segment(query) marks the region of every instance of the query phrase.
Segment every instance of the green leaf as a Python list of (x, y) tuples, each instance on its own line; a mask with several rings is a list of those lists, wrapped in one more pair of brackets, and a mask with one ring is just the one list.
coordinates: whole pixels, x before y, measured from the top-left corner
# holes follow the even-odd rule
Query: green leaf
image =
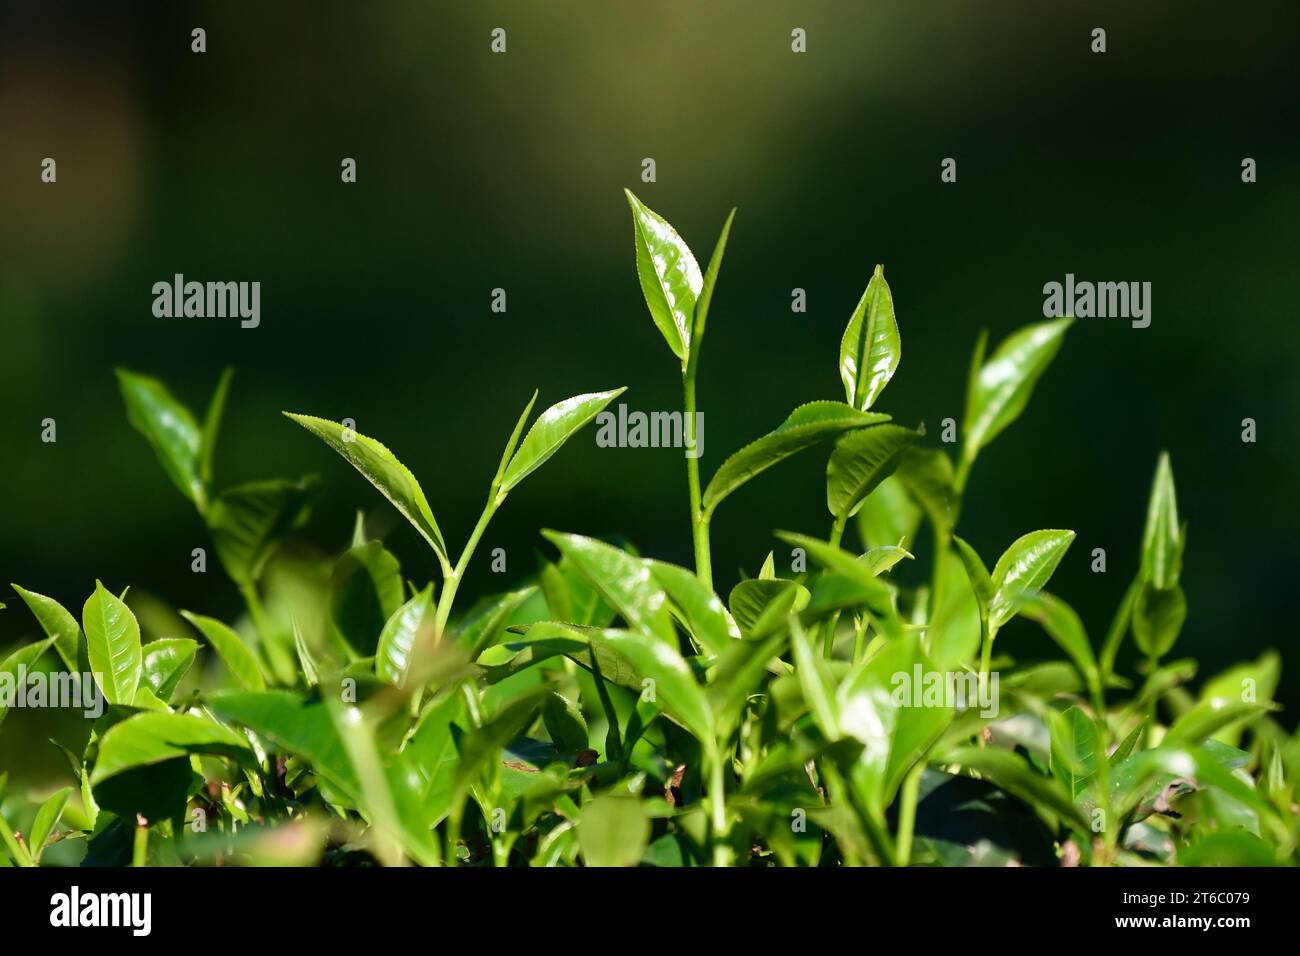
[(46, 842), (62, 815), (72, 791), (72, 787), (63, 787), (57, 791), (44, 801), (38, 811), (29, 834), (28, 847), (38, 863)]
[(856, 515), (859, 532), (866, 546), (906, 545), (912, 543), (922, 516), (921, 508), (912, 501), (901, 478), (895, 475), (884, 479), (864, 501)]
[(1165, 590), (1158, 589), (1149, 583), (1144, 583), (1138, 590), (1133, 604), (1131, 624), (1135, 642), (1144, 655), (1150, 658), (1160, 658), (1167, 654), (1176, 641), (1180, 633), (1187, 614), (1186, 598), (1180, 584)]
[(828, 740), (837, 740), (841, 738), (840, 708), (836, 693), (836, 687), (827, 662), (812, 646), (797, 618), (791, 618), (791, 647), (795, 670), (804, 699), (816, 724)]
[(1045, 586), (1075, 538), (1075, 532), (1066, 530), (1041, 530), (1024, 535), (1011, 544), (998, 561), (992, 575), (995, 592), (989, 607), (990, 626), (996, 630), (1017, 613), (1027, 597)]
[(306, 477), (298, 481), (271, 480), (248, 483), (225, 490), (214, 499), (206, 515), (218, 556), (231, 579), (241, 586), (248, 586), (257, 580), (265, 563), (287, 532), (301, 526), (307, 516), (309, 499), (317, 482), (314, 477)]
[(158, 713), (139, 713), (131, 716), (110, 728), (100, 741), (98, 755), (91, 778), (92, 785), (97, 786), (107, 779), (132, 769), (194, 754), (208, 754), (226, 757), (252, 765), (255, 759), (247, 740), (213, 720), (192, 714)]
[(413, 474), (381, 443), (328, 420), (286, 412), (285, 415), (318, 437), (348, 461), (411, 522), (431, 546), (445, 567), (450, 567), (445, 542), (423, 492)]
[(552, 740), (560, 750), (569, 753), (575, 753), (588, 748), (588, 726), (580, 709), (561, 694), (553, 692), (546, 698), (542, 709), (543, 721)]
[(259, 661), (253, 651), (248, 647), (234, 630), (218, 620), (182, 610), (181, 615), (206, 637), (230, 672), (246, 690), (265, 691), (266, 683)]
[(880, 561), (868, 554), (858, 558), (836, 546), (805, 535), (788, 532), (778, 531), (776, 537), (794, 546), (804, 548), (808, 555), (824, 567), (851, 580), (867, 594), (872, 595), (866, 606), (884, 627), (892, 630), (895, 619), (892, 594), (887, 586), (876, 577), (883, 569)]
[(214, 458), (216, 443), (224, 413), (230, 386), (234, 373), (234, 368), (228, 367), (223, 370), (209, 404), (202, 427), (200, 443), (198, 467), (199, 477), (205, 487), (211, 487), (214, 469)]
[[(1239, 664), (1207, 680), (1200, 693), (1200, 701), (1207, 701), (1219, 698), (1230, 700), (1234, 699), (1251, 702), (1266, 703), (1273, 701), (1279, 683), (1281, 662), (1277, 651), (1268, 650), (1255, 661)], [(1226, 728), (1215, 732), (1214, 738), (1226, 744), (1236, 746), (1240, 738), (1240, 728)]]
[(1160, 590), (1170, 590), (1178, 584), (1181, 566), (1183, 544), (1171, 464), (1168, 452), (1160, 455), (1150, 495), (1142, 548), (1142, 571), (1144, 580)]
[(648, 564), (654, 579), (664, 590), (698, 644), (714, 654), (723, 653), (733, 640), (741, 639), (740, 629), (715, 593), (687, 569), (663, 562), (649, 560)]
[(851, 317), (841, 340), (839, 369), (849, 405), (865, 411), (869, 408), (896, 372), (901, 354), (901, 345), (891, 292), (883, 274), (883, 266), (877, 265), (865, 291)]
[[(11, 693), (17, 687), (21, 671), (25, 670), (30, 671), (53, 644), (52, 637), (20, 648), (0, 662), (0, 676), (9, 675), (10, 681), (0, 682), (0, 686), (10, 684), (5, 693), (0, 693), (0, 722), (4, 720), (12, 700)], [(0, 784), (3, 784), (5, 775), (0, 774)]]
[(815, 401), (797, 407), (777, 429), (743, 447), (725, 460), (711, 479), (703, 494), (702, 507), (706, 516), (711, 515), (720, 502), (757, 475), (788, 457), (842, 432), (888, 421), (889, 415), (860, 411), (842, 403), (826, 401)]
[(468, 791), (488, 768), (498, 761), (502, 750), (530, 725), (538, 709), (551, 691), (545, 687), (534, 687), (508, 704), (483, 724), (466, 735), (460, 745), (460, 760), (455, 773), (455, 792), (462, 794)]
[(536, 587), (528, 587), (519, 590), (485, 598), (475, 604), (460, 623), (455, 632), (455, 640), (468, 650), (470, 661), (475, 659), (485, 650), (499, 641), (509, 619), (522, 604), (536, 592)]
[(1038, 622), (1052, 639), (1069, 657), (1089, 687), (1100, 687), (1100, 670), (1083, 624), (1077, 614), (1067, 603), (1045, 591), (1040, 591), (1026, 597), (1020, 613)]
[(433, 608), (433, 585), (428, 585), (394, 612), (385, 624), (379, 637), (375, 660), (375, 671), (377, 676), (388, 683), (400, 686), (404, 683), (410, 660), (410, 655), (420, 631), (427, 619), (431, 622), (431, 615)]
[(142, 646), (142, 673), (145, 683), (160, 700), (168, 701), (194, 661), (198, 647), (197, 642), (187, 638), (164, 638)]
[(693, 329), (690, 340), (692, 349), (698, 349), (704, 337), (708, 314), (713, 293), (732, 225), (736, 212), (734, 207), (725, 221), (703, 278), (702, 286), (696, 304)]
[(542, 531), (543, 536), (558, 548), (565, 557), (598, 588), (604, 598), (630, 626), (666, 642), (676, 642), (667, 605), (667, 595), (656, 582), (648, 565), (644, 560), (612, 546), (588, 537), (551, 531)]
[(1161, 742), (1162, 746), (1198, 745), (1219, 731), (1234, 725), (1244, 724), (1278, 708), (1270, 703), (1245, 702), (1239, 699), (1212, 697), (1198, 703), (1191, 709), (1179, 717), (1168, 730)]
[(676, 649), (666, 643), (636, 632), (607, 632), (605, 636), (606, 645), (629, 662), (642, 679), (653, 680), (656, 700), (667, 714), (687, 729), (708, 749), (715, 747), (713, 716), (703, 689), (697, 682), (689, 666)]
[(201, 432), (189, 409), (175, 398), (163, 383), (157, 379), (118, 368), (116, 372), (130, 424), (148, 440), (165, 472), (181, 492), (202, 511), (206, 505), (205, 493), (199, 472)]
[(696, 303), (703, 287), (703, 277), (694, 255), (675, 230), (661, 217), (642, 204), (629, 189), (625, 191), (633, 216), (637, 271), (644, 297), (653, 319), (670, 348), (685, 366), (689, 354)]
[(339, 789), (353, 801), (359, 797), (360, 785), (356, 772), (325, 704), (319, 697), (306, 698), (284, 691), (262, 692), (229, 692), (212, 695), (208, 701), (211, 710), (220, 718), (248, 727), (278, 749), (297, 756), (309, 762), (314, 772)]
[(577, 395), (554, 405), (541, 414), (530, 429), (505, 471), (501, 481), (500, 495), (506, 494), (546, 461), (574, 434), (594, 419), (607, 405), (624, 392), (625, 387), (612, 390)]
[(142, 672), (142, 651), (139, 625), (134, 615), (124, 602), (109, 592), (97, 580), (95, 591), (83, 606), (83, 626), (87, 641), (88, 658), (91, 670), (109, 703), (129, 705), (133, 703)]
[(493, 483), (493, 487), (499, 487), (506, 470), (514, 455), (528, 419), (535, 404), (539, 391), (535, 389), (532, 395), (518, 419), (503, 451)]
[(905, 452), (921, 435), (917, 432), (891, 423), (849, 432), (838, 439), (829, 461), (827, 471), (827, 504), (831, 514), (839, 518), (846, 518), (854, 514), (881, 482), (896, 470)]
[(1091, 719), (1079, 707), (1073, 706), (1053, 716), (1050, 723), (1051, 747), (1051, 769), (1071, 799), (1077, 803), (1095, 780), (1102, 751), (1096, 727)]
[(791, 579), (752, 579), (739, 582), (729, 594), (728, 603), (734, 619), (744, 634), (752, 639), (764, 636), (758, 629), (783, 624), (789, 613), (802, 611), (808, 604), (811, 596), (806, 588)]
[(301, 674), (308, 687), (316, 687), (319, 683), (319, 668), (311, 651), (306, 641), (296, 618), (291, 621), (294, 640), (295, 650)]
[(968, 396), (964, 425), (963, 458), (969, 462), (1002, 431), (1019, 417), (1028, 403), (1037, 382), (1059, 350), (1065, 332), (1073, 322), (1072, 317), (1028, 325), (1008, 337), (973, 377)]
[(385, 624), (403, 603), (404, 595), (399, 565), (396, 558), (377, 540), (347, 550), (337, 561), (332, 572), (329, 606), (332, 625), (357, 655), (364, 657), (374, 653)]
[(641, 677), (624, 658), (609, 647), (607, 637), (612, 634), (625, 633), (617, 630), (577, 626), (563, 622), (541, 621), (527, 626), (525, 635), (521, 639), (508, 642), (505, 646), (517, 653), (508, 664), (485, 667), (488, 684), (494, 684), (557, 655), (566, 656), (585, 669), (594, 672), (598, 669), (604, 679), (639, 694), (642, 689), (640, 683)]
[(944, 752), (942, 762), (956, 764), (973, 771), (1009, 793), (1065, 819), (1081, 832), (1090, 833), (1087, 823), (1070, 798), (1050, 779), (1029, 768), (1019, 756), (1012, 752), (989, 747), (967, 746)]
[(579, 844), (584, 862), (590, 867), (628, 867), (637, 865), (645, 851), (651, 831), (651, 825), (641, 801), (632, 796), (605, 795), (593, 799), (583, 807), (578, 826)]
[(955, 488), (955, 476), (951, 459), (940, 449), (920, 449), (913, 447), (902, 456), (896, 474), (908, 494), (925, 513), (932, 525), (944, 537), (950, 534), (957, 519), (959, 496)]
[(56, 600), (12, 584), (13, 588), (25, 602), (41, 626), (46, 636), (53, 639), (55, 649), (70, 671), (78, 671), (78, 652), (81, 630), (75, 618)]
[[(952, 719), (954, 711), (946, 697), (947, 677), (922, 650), (917, 632), (907, 631), (885, 643), (874, 656), (856, 665), (836, 689), (841, 733), (864, 745), (850, 778), (865, 804), (881, 814), (891, 802), (908, 770), (927, 753)], [(931, 674), (945, 680), (945, 698), (935, 703), (925, 692)], [(900, 681), (901, 674), (910, 682), (921, 679), (921, 688)]]

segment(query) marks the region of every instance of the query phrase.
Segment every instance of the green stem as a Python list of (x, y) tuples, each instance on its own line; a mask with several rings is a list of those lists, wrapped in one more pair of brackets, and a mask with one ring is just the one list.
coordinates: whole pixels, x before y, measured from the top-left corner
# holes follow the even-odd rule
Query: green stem
[(899, 866), (906, 866), (910, 863), (920, 782), (927, 764), (922, 758), (906, 775), (900, 790), (900, 802), (896, 843), (896, 858)]
[(137, 824), (134, 835), (132, 862), (133, 867), (145, 867), (147, 863), (148, 833), (148, 825), (144, 818), (137, 814)]
[(991, 652), (996, 631), (991, 627), (987, 627), (984, 632), (982, 642), (979, 678), (981, 691), (986, 687), (990, 668)]
[(498, 495), (496, 484), (494, 483), (487, 502), (466, 544), (454, 569), (444, 579), (443, 590), (438, 602), (435, 620), (435, 636), (439, 641), (446, 626), (459, 585), (475, 549), (497, 509), (504, 500), (504, 495)]
[(270, 628), (264, 609), (257, 591), (256, 584), (251, 581), (240, 586), (241, 594), (248, 608), (255, 630), (262, 641), (267, 642), (270, 638)]
[[(710, 515), (703, 513), (698, 454), (693, 458), (689, 453), (686, 457), (688, 478), (690, 510), (696, 571), (701, 582), (712, 589), (712, 578), (709, 533)], [(697, 353), (693, 352), (683, 375), (685, 429), (689, 449), (698, 451), (698, 442), (696, 426), (696, 407), (695, 384)]]
[(713, 841), (713, 862), (715, 867), (729, 867), (733, 865), (734, 859), (732, 851), (727, 841), (729, 834), (729, 827), (726, 806), (724, 763), (724, 758), (722, 754), (714, 752), (708, 756), (710, 767), (709, 801), (712, 817)]
[[(839, 612), (835, 611), (829, 618), (823, 644), (823, 655), (826, 660), (831, 660), (833, 656), (834, 643), (838, 624)], [(829, 544), (834, 548), (839, 547), (844, 533), (848, 515), (841, 515), (834, 518), (829, 538)]]

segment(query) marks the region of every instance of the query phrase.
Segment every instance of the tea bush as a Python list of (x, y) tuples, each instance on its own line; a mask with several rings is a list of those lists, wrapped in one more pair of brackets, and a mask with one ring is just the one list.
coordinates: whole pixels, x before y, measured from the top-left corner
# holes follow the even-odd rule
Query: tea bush
[[(1197, 664), (1171, 657), (1188, 608), (1179, 580), (1185, 540), (1169, 456), (1160, 455), (1137, 550), (1141, 566), (1097, 644), (1067, 602), (1045, 589), (1076, 536), (1066, 529), (1008, 532), (1003, 553), (982, 555), (958, 534), (967, 479), (981, 452), (1019, 418), (1064, 340), (1071, 319), (1030, 324), (988, 353), (983, 334), (974, 347), (957, 456), (875, 408), (900, 365), (901, 341), (891, 289), (877, 266), (843, 333), (837, 362), (845, 398), (799, 404), (776, 428), (730, 454), (703, 485), (698, 457), (685, 457), (695, 568), (684, 568), (578, 534), (542, 531), (552, 556), (522, 588), (457, 605), (459, 587), (484, 532), (512, 491), (609, 406), (622, 389), (577, 394), (531, 419), (535, 393), (509, 435), (474, 532), (459, 550), (449, 546), (417, 479), (386, 446), (344, 424), (295, 413), (287, 417), (347, 460), (413, 525), (432, 552), (436, 580), (414, 582), (359, 518), (351, 542), (328, 561), (288, 544), (306, 522), (316, 479), (269, 479), (222, 489), (214, 483), (214, 454), (232, 376), (224, 373), (201, 420), (154, 377), (118, 371), (127, 416), (208, 528), (217, 559), (248, 607), (234, 623), (186, 610), (143, 629), (126, 596), (98, 582), (78, 618), (54, 599), (14, 585), (46, 636), (0, 662), (0, 689), (33, 672), (83, 674), (105, 701), (82, 746), (65, 747), (71, 782), (39, 802), (0, 789), (5, 863), (221, 863), (689, 866), (1286, 864), (1295, 862), (1300, 742), (1276, 720), (1277, 654), (1239, 665), (1189, 690)], [(710, 562), (710, 519), (733, 492), (791, 455), (826, 450), (827, 537), (776, 531), (781, 546), (721, 599)], [(670, 224), (630, 194), (637, 272), (647, 307), (681, 371), (687, 445), (695, 439), (696, 386), (712, 297), (733, 221), (729, 215), (705, 270)], [(1041, 660), (1016, 661), (998, 650), (998, 632), (1017, 616), (1041, 629)], [(924, 525), (932, 563), (923, 584), (900, 574)], [(1130, 634), (1143, 662), (1134, 674), (1117, 670), (1117, 651)]]

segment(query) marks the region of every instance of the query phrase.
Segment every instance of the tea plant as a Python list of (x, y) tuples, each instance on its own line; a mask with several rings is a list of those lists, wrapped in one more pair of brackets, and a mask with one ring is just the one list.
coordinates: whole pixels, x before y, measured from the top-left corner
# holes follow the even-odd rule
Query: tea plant
[[(486, 528), (510, 493), (623, 391), (583, 393), (548, 408), (525, 433), (536, 393), (509, 436), (477, 523), (455, 560), (418, 480), (386, 446), (344, 424), (296, 413), (287, 416), (347, 460), (411, 523), (432, 552), (430, 581), (413, 580), (359, 518), (351, 543), (333, 558), (304, 551), (291, 540), (307, 519), (315, 479), (263, 481), (217, 490), (214, 449), (232, 377), (222, 375), (202, 423), (157, 379), (119, 371), (128, 417), (197, 512), (249, 614), (232, 625), (193, 611), (144, 627), (124, 598), (97, 582), (78, 619), (54, 599), (14, 585), (46, 636), (0, 662), (0, 680), (49, 659), (94, 681), (108, 705), (84, 739), (66, 744), (71, 783), (36, 803), (0, 788), (5, 862), (278, 863), (469, 865), (1000, 865), (1279, 864), (1295, 862), (1300, 744), (1274, 717), (1280, 659), (1271, 652), (1189, 689), (1197, 663), (1169, 659), (1188, 612), (1179, 580), (1185, 539), (1168, 455), (1159, 457), (1134, 577), (1098, 647), (1068, 603), (1045, 589), (1076, 535), (1052, 528), (1016, 535), (992, 564), (958, 533), (968, 477), (981, 452), (1019, 418), (1067, 334), (1069, 318), (1025, 326), (988, 354), (982, 333), (972, 360), (956, 457), (874, 407), (900, 366), (901, 340), (891, 289), (877, 266), (843, 333), (837, 366), (846, 399), (805, 401), (773, 430), (732, 453), (702, 485), (698, 459), (685, 458), (694, 568), (684, 568), (578, 534), (542, 531), (554, 554), (522, 588), (457, 608), (458, 589)], [(721, 600), (710, 563), (710, 519), (731, 493), (791, 455), (826, 446), (826, 536), (776, 531), (792, 570), (779, 574), (775, 550)], [(674, 228), (630, 193), (637, 272), (651, 317), (680, 365), (688, 443), (693, 441), (702, 345), (734, 210), (704, 271)], [(1016, 660), (998, 650), (998, 634), (1017, 617), (1042, 630), (1042, 659)], [(909, 574), (921, 525), (928, 525), (929, 575)], [(1143, 660), (1134, 674), (1117, 670), (1118, 651), (1130, 633)], [(216, 660), (192, 667), (209, 646)]]

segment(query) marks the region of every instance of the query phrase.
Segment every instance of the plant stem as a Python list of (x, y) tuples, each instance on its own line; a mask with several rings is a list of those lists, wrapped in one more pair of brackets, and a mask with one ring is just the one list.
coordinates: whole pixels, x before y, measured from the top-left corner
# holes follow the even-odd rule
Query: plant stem
[(925, 759), (920, 759), (905, 777), (900, 790), (900, 802), (896, 843), (896, 858), (899, 866), (907, 866), (910, 862), (920, 781), (926, 767)]
[(147, 865), (148, 832), (148, 824), (142, 816), (137, 815), (136, 820), (137, 824), (134, 835), (132, 861), (133, 867), (143, 867)]
[(251, 581), (240, 586), (241, 594), (248, 608), (257, 635), (264, 642), (269, 641), (270, 629), (255, 583)]
[(435, 639), (440, 641), (449, 617), (458, 587), (475, 549), (495, 512), (505, 497), (499, 497), (494, 482), (487, 502), (466, 544), (454, 569), (444, 579), (443, 591), (438, 602), (435, 620)]
[[(703, 513), (698, 454), (693, 457), (688, 453), (686, 457), (688, 478), (690, 511), (696, 571), (697, 576), (701, 582), (711, 589), (712, 581), (709, 533), (709, 516)], [(695, 384), (697, 353), (693, 352), (683, 375), (685, 430), (689, 450), (698, 452), (698, 440), (696, 426), (696, 407)]]
[[(826, 660), (832, 659), (835, 639), (838, 624), (839, 612), (837, 611), (832, 614), (827, 623), (823, 646), (823, 655)], [(836, 516), (833, 522), (829, 538), (829, 542), (832, 547), (838, 547), (842, 539), (847, 520), (847, 515)]]
[(729, 828), (726, 808), (724, 758), (722, 754), (715, 752), (708, 755), (710, 767), (709, 800), (712, 818), (713, 840), (713, 863), (715, 867), (729, 867), (733, 865), (733, 853), (727, 841), (729, 834)]

